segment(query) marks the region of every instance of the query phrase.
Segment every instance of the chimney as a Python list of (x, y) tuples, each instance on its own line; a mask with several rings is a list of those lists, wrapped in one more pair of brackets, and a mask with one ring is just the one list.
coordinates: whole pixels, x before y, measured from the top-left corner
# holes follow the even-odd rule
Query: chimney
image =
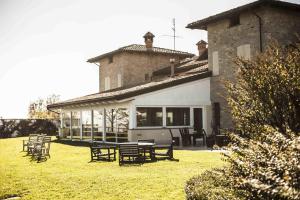
[(171, 69), (171, 71), (170, 69), (171, 73), (170, 76), (173, 77), (174, 77), (175, 71), (175, 59), (173, 58), (170, 59), (171, 67), (170, 65)]
[(150, 32), (148, 32), (143, 36), (145, 40), (145, 44), (147, 49), (151, 49), (153, 46), (153, 39), (155, 36)]
[(205, 40), (201, 40), (196, 44), (198, 47), (199, 56), (201, 56), (206, 49), (207, 48), (206, 45), (207, 47), (207, 42), (203, 41)]

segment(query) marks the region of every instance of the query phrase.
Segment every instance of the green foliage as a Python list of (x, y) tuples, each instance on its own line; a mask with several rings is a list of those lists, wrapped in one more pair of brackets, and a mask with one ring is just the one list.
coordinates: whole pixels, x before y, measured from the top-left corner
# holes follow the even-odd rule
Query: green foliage
[(236, 82), (227, 84), (229, 95), (228, 102), (232, 109), (232, 115), (239, 133), (231, 133), (232, 144), (229, 149), (229, 153), (224, 156), (229, 163), (229, 170), (224, 174), (237, 191), (249, 191), (244, 197), (248, 199), (300, 199), (300, 99), (300, 45), (291, 46), (284, 48), (280, 48), (275, 42), (268, 50), (251, 61), (237, 59), (236, 62), (239, 66), (239, 70)]
[(259, 134), (261, 126), (268, 125), (278, 128), (280, 132), (285, 133), (288, 129), (299, 134), (300, 130), (300, 47), (299, 43), (295, 46), (290, 46), (286, 48), (281, 48), (275, 41), (266, 51), (250, 61), (241, 59), (236, 59), (236, 63), (239, 68), (237, 75), (237, 83), (228, 83), (227, 87), (229, 91), (229, 95), (228, 102), (232, 110), (232, 114), (237, 128), (246, 136), (251, 137), (251, 132), (254, 136)]
[(189, 200), (227, 200), (225, 199), (232, 200), (241, 200), (245, 199), (242, 195), (237, 193), (231, 186), (229, 181), (223, 176), (224, 172), (224, 169), (215, 169), (210, 171), (206, 171), (200, 175), (192, 178), (188, 181), (187, 182), (185, 189), (186, 195), (186, 199)]
[(30, 134), (38, 134), (43, 133), (49, 135), (56, 135), (58, 130), (59, 121), (57, 120), (37, 119), (0, 119), (0, 138), (18, 137), (23, 136), (27, 136)]

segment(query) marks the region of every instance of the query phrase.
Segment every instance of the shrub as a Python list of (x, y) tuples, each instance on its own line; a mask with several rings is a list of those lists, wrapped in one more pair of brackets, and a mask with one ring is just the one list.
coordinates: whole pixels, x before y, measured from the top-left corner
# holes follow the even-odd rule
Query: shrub
[(186, 198), (188, 200), (223, 200), (227, 199), (234, 200), (243, 200), (245, 195), (243, 195), (232, 188), (229, 181), (223, 176), (224, 172), (222, 171), (225, 169), (219, 170), (221, 169), (217, 169), (210, 171), (206, 171), (202, 174), (198, 176), (196, 176), (187, 181), (186, 188), (185, 186)]

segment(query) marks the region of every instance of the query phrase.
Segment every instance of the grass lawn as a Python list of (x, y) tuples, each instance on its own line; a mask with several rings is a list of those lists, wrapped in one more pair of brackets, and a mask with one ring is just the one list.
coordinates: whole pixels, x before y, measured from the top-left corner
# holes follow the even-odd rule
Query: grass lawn
[(27, 138), (15, 138), (11, 139), (0, 139), (0, 200), (10, 195), (18, 195), (25, 199), (113, 199), (120, 199), (124, 200), (131, 199), (185, 199), (184, 187), (186, 180), (195, 175), (201, 173), (205, 170), (211, 168), (224, 165), (220, 158), (220, 154), (215, 152), (178, 150), (174, 151), (174, 157), (180, 160), (179, 162), (169, 161), (162, 161), (144, 164), (140, 166), (129, 166), (119, 167), (118, 162), (94, 162), (90, 163), (90, 152), (88, 147), (78, 147), (56, 143), (52, 143), (50, 153), (52, 157), (45, 162), (38, 163), (30, 160), (30, 156), (25, 156), (26, 152), (21, 152), (22, 148), (22, 140)]

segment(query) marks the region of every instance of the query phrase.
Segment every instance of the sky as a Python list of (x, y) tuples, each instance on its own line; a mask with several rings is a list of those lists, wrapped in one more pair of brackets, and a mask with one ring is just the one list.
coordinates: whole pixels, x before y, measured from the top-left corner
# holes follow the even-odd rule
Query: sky
[[(185, 26), (189, 23), (253, 1), (253, 0), (154, 0), (149, 1), (141, 0), (112, 0), (106, 1), (91, 0), (0, 0), (0, 118), (27, 118), (29, 103), (40, 98), (45, 98), (53, 94), (59, 95), (64, 100), (98, 92), (98, 66), (85, 62), (88, 59), (130, 44), (144, 44), (143, 35), (149, 30), (155, 35), (154, 46), (173, 49), (173, 39), (164, 35), (172, 35), (172, 19), (176, 18), (176, 33), (179, 37), (176, 41), (176, 49), (197, 54), (196, 44), (200, 39), (207, 40), (207, 35), (205, 31), (186, 29)], [(300, 3), (300, 0), (293, 0), (289, 2)]]

